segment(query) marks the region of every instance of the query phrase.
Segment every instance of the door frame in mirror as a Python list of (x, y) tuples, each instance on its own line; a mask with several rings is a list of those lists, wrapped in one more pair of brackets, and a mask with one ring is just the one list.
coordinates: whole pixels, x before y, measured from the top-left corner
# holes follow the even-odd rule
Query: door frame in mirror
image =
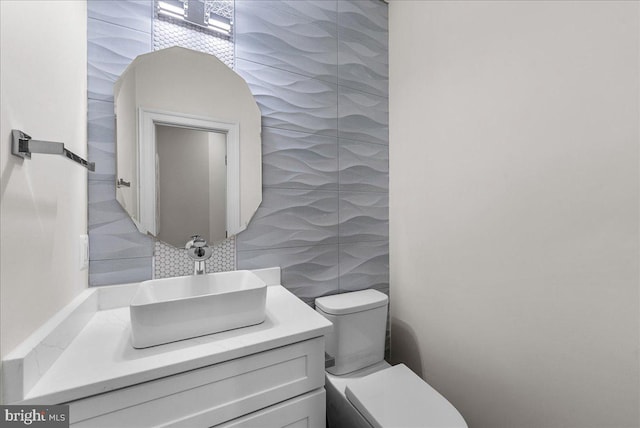
[(138, 107), (138, 132), (139, 150), (138, 181), (139, 187), (137, 204), (140, 224), (135, 224), (142, 233), (148, 233), (157, 237), (156, 212), (157, 208), (156, 191), (156, 125), (173, 126), (226, 134), (226, 150), (227, 160), (226, 179), (226, 214), (227, 236), (233, 236), (245, 229), (241, 224), (240, 199), (239, 131), (239, 124), (226, 122), (211, 118), (193, 116), (175, 112), (161, 111)]

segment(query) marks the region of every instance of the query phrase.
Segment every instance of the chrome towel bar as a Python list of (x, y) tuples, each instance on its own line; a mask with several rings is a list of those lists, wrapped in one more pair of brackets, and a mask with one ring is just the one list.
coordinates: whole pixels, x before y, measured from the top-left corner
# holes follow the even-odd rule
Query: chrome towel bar
[(27, 134), (19, 130), (12, 130), (12, 154), (23, 158), (30, 159), (32, 153), (49, 154), (57, 154), (62, 155), (75, 162), (85, 167), (91, 171), (95, 171), (95, 163), (86, 160), (64, 147), (64, 143), (46, 141), (34, 140)]

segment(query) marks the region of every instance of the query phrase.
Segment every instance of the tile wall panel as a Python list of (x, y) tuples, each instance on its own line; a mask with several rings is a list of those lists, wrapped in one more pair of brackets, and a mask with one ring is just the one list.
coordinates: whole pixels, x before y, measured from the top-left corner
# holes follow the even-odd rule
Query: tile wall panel
[(335, 197), (335, 192), (315, 190), (282, 189), (265, 187), (263, 191), (263, 201), (246, 230), (239, 235), (238, 250), (260, 249), (284, 247), (316, 245), (338, 243), (338, 201)]
[(88, 99), (88, 155), (91, 161), (95, 162), (95, 171), (89, 174), (89, 180), (93, 181), (98, 180), (115, 182), (115, 130), (114, 103), (112, 102)]
[(325, 190), (338, 190), (338, 147), (337, 138), (266, 127), (262, 130), (263, 184), (266, 187), (318, 189)]
[[(243, 6), (241, 3), (247, 4), (248, 2), (253, 7), (263, 6), (272, 8), (282, 12), (297, 15), (309, 23), (314, 23), (326, 22), (327, 24), (335, 27), (337, 16), (337, 4), (338, 0), (255, 0), (250, 1), (240, 0), (236, 2), (236, 10)], [(245, 12), (240, 8), (241, 15)]]
[(340, 242), (388, 241), (388, 194), (384, 193), (370, 192), (345, 192), (340, 192), (339, 199), (339, 212), (340, 222), (339, 226)]
[(237, 21), (236, 36), (237, 44), (235, 55), (239, 58), (337, 84), (337, 47), (336, 43), (337, 29), (334, 16), (328, 16), (325, 10), (310, 7), (313, 3), (301, 1), (293, 2), (258, 1), (238, 1), (235, 14), (241, 18)]
[(150, 52), (151, 38), (149, 33), (125, 27), (120, 24), (89, 18), (88, 31), (88, 95), (90, 99), (98, 100), (113, 101), (113, 84), (132, 60), (140, 54)]
[(147, 236), (139, 232), (127, 214), (115, 199), (115, 186), (113, 181), (90, 180), (88, 184), (88, 230), (90, 238), (90, 260), (107, 262), (113, 260), (141, 257), (148, 258), (153, 255), (153, 241)]
[(131, 29), (137, 30), (144, 33), (150, 34), (152, 30), (150, 18), (152, 14), (150, 9), (148, 0), (131, 0), (125, 1), (103, 0), (89, 0), (87, 6), (88, 17), (94, 19), (119, 25)]
[(388, 60), (387, 5), (379, 1), (338, 1), (337, 25), (338, 37), (338, 83), (343, 86), (384, 97), (388, 97)]
[(238, 269), (254, 269), (269, 266), (280, 266), (282, 270), (282, 284), (308, 304), (313, 304), (313, 300), (319, 296), (338, 293), (339, 287), (338, 245), (313, 245), (315, 246), (280, 248), (264, 250), (238, 251)]
[(388, 144), (388, 98), (374, 95), (352, 89), (344, 86), (340, 86), (338, 96), (338, 137), (371, 143), (384, 144)]
[(315, 297), (345, 291), (373, 288), (388, 293), (388, 78), (387, 5), (379, 0), (353, 1), (262, 1), (236, 0), (236, 69), (249, 83), (263, 114), (263, 172), (264, 202), (247, 230), (237, 237), (238, 267), (255, 268), (277, 265), (282, 267), (283, 284), (311, 305)]
[(91, 286), (96, 286), (118, 284), (140, 282), (151, 278), (152, 274), (152, 257), (146, 258), (135, 258), (104, 260), (91, 260), (89, 266), (89, 280)]
[(388, 145), (367, 143), (351, 140), (339, 139), (339, 182), (340, 190), (388, 192), (388, 170), (389, 158)]
[(364, 242), (341, 244), (339, 250), (340, 282), (340, 287), (342, 291), (355, 291), (369, 288), (373, 288), (383, 292), (388, 293), (389, 285), (389, 261), (388, 242), (384, 241), (378, 241), (374, 242)]
[(328, 82), (238, 58), (236, 62), (236, 70), (248, 83), (262, 113), (262, 126), (267, 127), (273, 127), (308, 133), (321, 134), (335, 137), (337, 133), (337, 86)]

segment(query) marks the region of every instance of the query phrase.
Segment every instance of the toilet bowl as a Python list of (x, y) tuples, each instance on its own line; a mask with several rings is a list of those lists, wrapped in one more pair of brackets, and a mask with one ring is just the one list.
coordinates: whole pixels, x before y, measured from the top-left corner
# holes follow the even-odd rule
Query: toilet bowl
[(335, 366), (327, 368), (325, 388), (327, 392), (327, 419), (329, 428), (409, 428), (413, 427), (428, 428), (467, 428), (464, 419), (451, 403), (403, 364), (392, 366), (383, 360), (388, 300), (387, 296), (375, 290), (365, 290), (324, 297), (316, 299), (316, 311), (334, 323), (334, 330), (326, 336), (326, 352), (335, 359)]

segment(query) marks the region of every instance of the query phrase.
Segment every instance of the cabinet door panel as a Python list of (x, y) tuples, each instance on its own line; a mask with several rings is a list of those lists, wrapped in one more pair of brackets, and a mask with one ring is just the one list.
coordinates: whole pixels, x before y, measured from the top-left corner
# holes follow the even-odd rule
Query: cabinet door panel
[(324, 371), (323, 367), (324, 343), (321, 337), (275, 349), (133, 386), (69, 403), (71, 423), (74, 427), (127, 427), (164, 426), (207, 427), (222, 423), (324, 386)]
[(325, 392), (324, 387), (304, 395), (270, 407), (232, 421), (217, 426), (214, 428), (325, 428), (325, 414), (326, 410), (325, 401)]

